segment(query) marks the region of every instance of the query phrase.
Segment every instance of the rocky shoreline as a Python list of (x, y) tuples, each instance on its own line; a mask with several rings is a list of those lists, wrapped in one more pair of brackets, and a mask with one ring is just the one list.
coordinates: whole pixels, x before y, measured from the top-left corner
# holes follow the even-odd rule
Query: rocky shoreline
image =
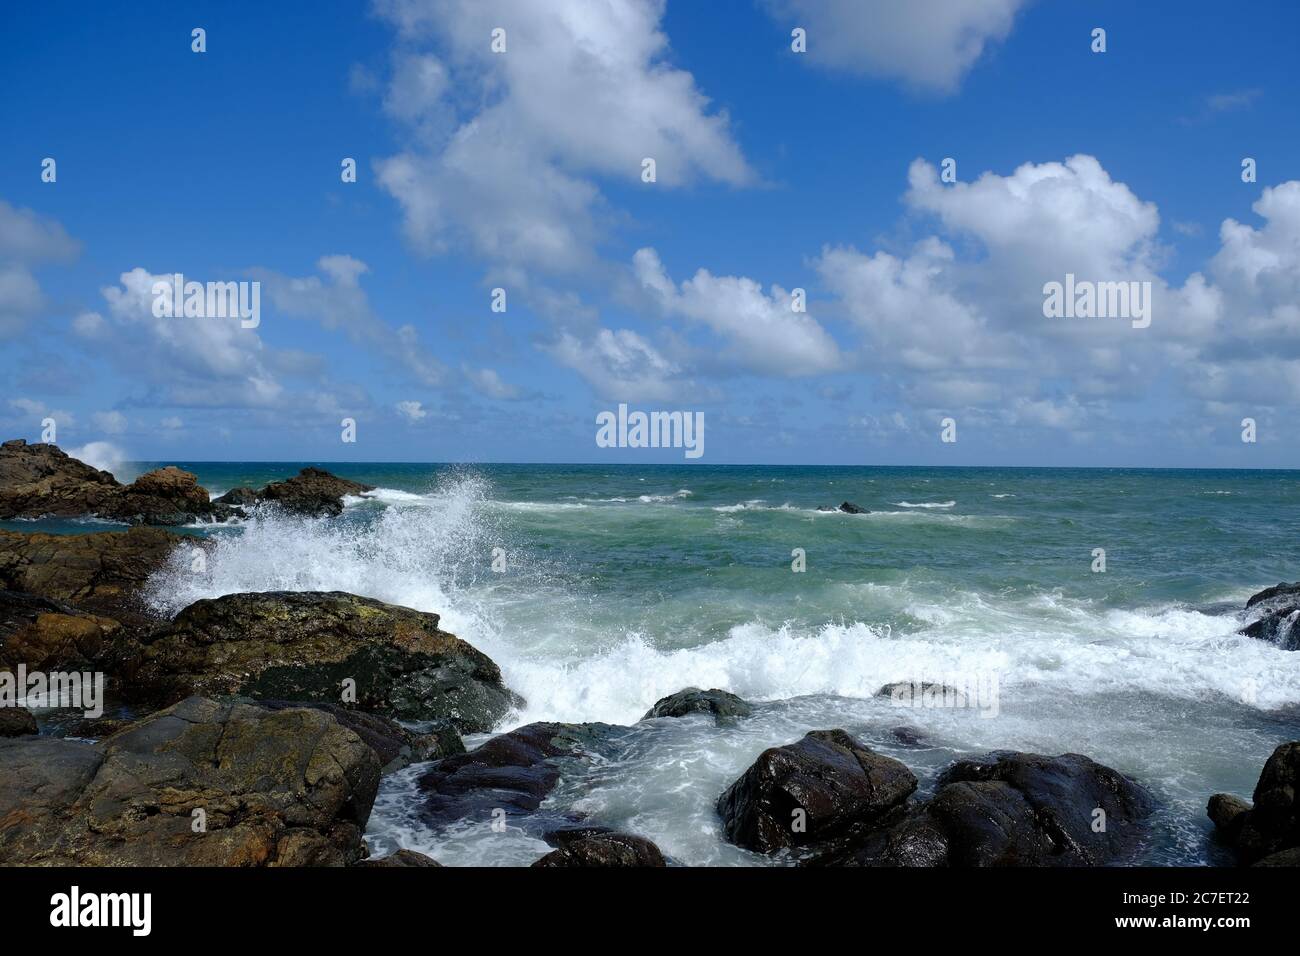
[[(616, 753), (631, 729), (607, 724), (533, 723), (496, 736), (468, 751), (460, 735), (490, 732), (526, 702), (506, 686), (492, 659), (441, 626), (439, 616), (343, 592), (238, 593), (194, 602), (169, 620), (149, 610), (140, 591), (187, 538), (156, 527), (78, 535), (0, 532), (0, 680), (25, 670), (101, 672), (126, 710), (54, 729), (20, 706), (0, 706), (0, 865), (439, 866), (409, 848), (372, 859), (363, 838), (382, 776), (417, 763), (421, 821), (432, 828), (504, 820), (553, 846), (534, 866), (666, 866), (674, 862), (642, 835), (616, 832), (545, 804), (569, 768)], [(1143, 847), (1158, 800), (1139, 783), (1082, 755), (996, 752), (951, 763), (926, 795), (918, 797), (918, 778), (904, 762), (876, 752), (843, 728), (827, 728), (769, 748), (716, 799), (724, 839), (753, 852), (802, 866), (1093, 866), (1132, 862)], [(124, 485), (47, 445), (6, 442), (0, 452), (0, 517), (91, 514), (143, 525), (227, 520), (263, 506), (314, 516), (339, 514), (344, 496), (373, 490), (314, 468), (258, 491), (237, 488), (213, 502), (189, 473), (165, 467)], [(1211, 796), (1207, 810), (1221, 842), (1245, 865), (1300, 865), (1300, 742), (1283, 742), (1264, 766), (1251, 803), (1226, 793)], [(642, 721), (711, 720), (722, 733), (753, 716), (755, 705), (720, 689), (686, 688), (655, 703)], [(1250, 598), (1244, 634), (1292, 650), (1300, 646), (1300, 583), (1269, 588)]]

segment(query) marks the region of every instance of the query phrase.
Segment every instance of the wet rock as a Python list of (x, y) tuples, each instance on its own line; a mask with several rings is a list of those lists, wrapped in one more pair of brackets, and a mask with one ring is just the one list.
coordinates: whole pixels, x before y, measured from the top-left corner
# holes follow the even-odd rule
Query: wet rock
[(123, 625), (115, 620), (81, 611), (61, 602), (21, 592), (0, 590), (0, 672), (13, 670), (24, 664), (29, 671), (76, 671), (115, 670), (138, 652), (138, 646)]
[(876, 693), (875, 697), (884, 697), (901, 706), (909, 706), (934, 708), (942, 706), (953, 707), (965, 707), (968, 699), (962, 692), (946, 685), (919, 681), (917, 682), (895, 682), (884, 685)]
[(1244, 800), (1222, 793), (1211, 798), (1207, 810), (1222, 838), (1232, 846), (1242, 863), (1253, 863), (1278, 854), (1300, 848), (1300, 801), (1296, 798), (1300, 786), (1300, 740), (1279, 745), (1266, 762), (1253, 794), (1254, 804), (1247, 807)]
[(380, 768), (374, 751), (323, 711), (303, 708), (273, 711), (251, 704), (194, 697), (140, 720), (95, 745), (48, 737), (0, 739), (0, 860), (19, 865), (140, 866), (237, 866), (346, 865), (365, 857), (361, 836), (377, 790)]
[(497, 664), (468, 643), (438, 627), (439, 616), (341, 592), (263, 592), (235, 594), (197, 601), (148, 637), (132, 688), (143, 698), (167, 703), (192, 694), (239, 695), (262, 699), (339, 703), (347, 680), (354, 682), (356, 708), (405, 720), (448, 720), (461, 732), (487, 732), (521, 700), (503, 685)]
[(269, 484), (259, 494), (260, 500), (273, 503), (287, 511), (310, 516), (337, 516), (343, 512), (343, 497), (347, 495), (363, 495), (374, 490), (373, 486), (340, 478), (322, 469), (307, 466), (298, 475), (285, 481)]
[[(464, 820), (490, 825), (498, 808), (515, 818), (533, 815), (558, 782), (565, 759), (582, 759), (591, 754), (605, 752), (626, 729), (604, 724), (533, 723), (493, 738), (471, 751), (436, 761), (416, 783), (425, 800), (420, 816), (428, 825), (439, 828)], [(573, 820), (548, 818), (535, 821), (533, 826), (544, 831)]]
[(905, 747), (919, 749), (930, 747), (931, 743), (919, 729), (903, 725), (891, 728), (890, 733), (896, 742)]
[(1300, 650), (1300, 582), (1293, 584), (1282, 583), (1259, 592), (1247, 601), (1246, 608), (1255, 612), (1259, 617), (1241, 629), (1238, 633), (1258, 639), (1268, 641), (1286, 650)]
[[(934, 797), (888, 827), (863, 835), (852, 849), (841, 847), (816, 862), (833, 865), (910, 866), (1066, 866), (1101, 865), (1125, 859), (1140, 845), (1144, 823), (1155, 803), (1145, 790), (1116, 771), (1075, 753), (1052, 757), (1034, 754), (1002, 752), (974, 760), (959, 760), (940, 776)], [(1104, 811), (1104, 831), (1093, 828), (1102, 818), (1096, 811)]]
[(419, 868), (442, 867), (437, 861), (426, 855), (418, 852), (403, 848), (387, 856), (378, 858), (368, 858), (353, 865), (359, 867), (402, 868)]
[(845, 513), (854, 514), (867, 514), (871, 511), (848, 501), (841, 503), (838, 510)]
[(690, 687), (659, 700), (645, 715), (642, 720), (661, 717), (681, 717), (693, 713), (707, 713), (719, 717), (743, 717), (750, 716), (753, 710), (750, 704), (738, 696), (719, 689), (702, 690), (694, 687)]
[(335, 704), (273, 700), (261, 700), (258, 704), (271, 710), (304, 707), (320, 710), (331, 715), (343, 726), (355, 733), (376, 753), (382, 766), (382, 772), (387, 774), (413, 763), (436, 759), (465, 752), (464, 744), (453, 726), (449, 724), (429, 733), (415, 733), (388, 718)]
[(235, 507), (250, 507), (256, 505), (260, 500), (258, 492), (250, 487), (241, 486), (232, 489), (217, 497), (213, 502)]
[(0, 705), (0, 738), (18, 737), (38, 734), (38, 727), (34, 715), (24, 707)]
[(533, 867), (665, 867), (666, 863), (660, 849), (651, 841), (641, 837), (615, 832), (597, 832), (564, 841), (560, 847), (533, 863)]
[(232, 516), (231, 509), (212, 503), (206, 490), (197, 484), (197, 477), (172, 465), (145, 473), (94, 512), (102, 517), (130, 524), (161, 525), (182, 525), (202, 521), (226, 521)]
[(156, 623), (160, 618), (140, 601), (140, 591), (151, 575), (164, 566), (173, 550), (183, 543), (198, 541), (156, 528), (134, 528), (129, 530), (70, 535), (0, 531), (0, 588), (65, 602), (85, 611), (104, 615), (124, 623)]
[(743, 847), (767, 853), (787, 847), (802, 846), (830, 839), (852, 826), (878, 821), (904, 802), (917, 786), (916, 777), (899, 761), (877, 754), (842, 730), (812, 731), (797, 743), (765, 750), (743, 776), (722, 794), (717, 805), (726, 838)]

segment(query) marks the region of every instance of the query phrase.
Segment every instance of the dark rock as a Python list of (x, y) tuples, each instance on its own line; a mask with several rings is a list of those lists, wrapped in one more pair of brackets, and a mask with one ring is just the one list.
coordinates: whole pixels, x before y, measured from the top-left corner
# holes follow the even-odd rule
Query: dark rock
[(255, 506), (260, 500), (258, 492), (248, 486), (239, 486), (214, 499), (214, 503), (218, 503), (234, 507)]
[(0, 531), (0, 588), (69, 603), (87, 611), (108, 616), (124, 623), (155, 623), (160, 619), (140, 601), (139, 592), (151, 575), (164, 566), (173, 550), (184, 542), (198, 541), (156, 528), (135, 528), (129, 530), (70, 535)]
[(533, 867), (665, 867), (666, 863), (661, 852), (655, 844), (648, 839), (623, 833), (602, 832), (567, 841), (560, 847), (533, 863)]
[(1242, 863), (1253, 863), (1282, 852), (1300, 848), (1300, 803), (1297, 799), (1297, 792), (1300, 788), (1300, 741), (1281, 744), (1273, 753), (1265, 764), (1253, 795), (1254, 805), (1243, 809), (1245, 802), (1229, 795), (1219, 794), (1211, 798), (1207, 811), (1224, 839), (1233, 847)]
[[(568, 758), (584, 759), (588, 754), (604, 752), (624, 729), (604, 724), (534, 723), (492, 738), (474, 750), (437, 761), (416, 783), (426, 799), (420, 815), (426, 823), (438, 829), (462, 820), (479, 821), (488, 826), (494, 821), (493, 811), (499, 809), (516, 818), (534, 814), (559, 780), (563, 763)], [(573, 823), (570, 818), (553, 822), (543, 819), (536, 824), (544, 830), (554, 830), (555, 824)]]
[(172, 465), (145, 473), (94, 512), (102, 517), (130, 524), (161, 525), (182, 525), (201, 520), (212, 521), (226, 521), (231, 515), (230, 509), (212, 504), (206, 490), (197, 484), (197, 477)]
[(313, 709), (268, 710), (255, 705), (194, 697), (138, 721), (95, 745), (41, 736), (0, 741), (0, 860), (16, 865), (177, 866), (348, 865), (366, 855), (361, 837), (378, 787), (380, 768), (375, 752), (326, 713)]
[(919, 729), (903, 725), (891, 729), (890, 734), (902, 746), (919, 749), (933, 746)]
[[(769, 853), (785, 847), (800, 846), (827, 840), (851, 826), (877, 821), (904, 802), (917, 786), (916, 777), (901, 762), (875, 753), (842, 730), (813, 731), (794, 744), (768, 749), (719, 799), (717, 806), (727, 839), (743, 847)], [(798, 809), (803, 811), (803, 828), (796, 827)]]
[(373, 486), (340, 478), (320, 468), (308, 467), (302, 469), (298, 475), (285, 481), (269, 484), (259, 494), (261, 500), (273, 503), (287, 511), (310, 516), (337, 516), (343, 512), (343, 495), (363, 495), (374, 490)]
[(903, 706), (928, 707), (946, 706), (951, 707), (965, 707), (967, 702), (966, 696), (957, 689), (941, 684), (917, 681), (919, 682), (895, 682), (882, 686), (876, 693), (875, 697), (888, 697), (895, 703)]
[[(1126, 858), (1137, 848), (1143, 833), (1142, 824), (1155, 807), (1149, 793), (1116, 771), (1075, 753), (1054, 757), (1022, 753), (996, 753), (980, 759), (958, 761), (940, 776), (934, 798), (890, 826), (865, 835), (853, 849), (840, 848), (816, 862), (832, 865), (915, 866), (1061, 866), (1102, 865)], [(1105, 831), (1094, 831), (1097, 810), (1104, 811)]]
[(21, 592), (0, 590), (0, 672), (13, 670), (24, 664), (30, 672), (117, 670), (138, 653), (138, 647), (129, 630), (116, 620), (84, 612), (58, 601)]
[(1279, 866), (1292, 867), (1300, 866), (1300, 847), (1295, 847), (1290, 849), (1277, 852), (1259, 860), (1253, 864), (1254, 866), (1265, 867)]
[(702, 690), (690, 687), (659, 700), (645, 715), (642, 720), (661, 717), (681, 717), (693, 713), (708, 713), (718, 717), (749, 717), (753, 712), (750, 704), (734, 694), (718, 689)]
[(18, 737), (38, 734), (38, 728), (34, 715), (23, 706), (0, 706), (0, 738)]
[(412, 763), (432, 760), (465, 752), (464, 744), (453, 726), (449, 724), (433, 733), (421, 734), (410, 731), (391, 719), (333, 703), (299, 702), (275, 700), (261, 700), (258, 704), (271, 710), (304, 707), (321, 710), (333, 716), (339, 724), (355, 733), (376, 752), (385, 774), (398, 770)]
[(1261, 615), (1240, 630), (1241, 634), (1273, 643), (1285, 650), (1300, 650), (1300, 582), (1293, 584), (1281, 583), (1257, 593), (1248, 600), (1246, 606), (1247, 610), (1254, 610)]
[(441, 868), (441, 864), (425, 854), (402, 848), (387, 856), (379, 858), (369, 858), (358, 862), (353, 866), (362, 867), (395, 868), (425, 868), (436, 867)]
[(263, 592), (234, 594), (197, 601), (148, 637), (132, 690), (144, 699), (165, 703), (193, 694), (248, 696), (252, 698), (337, 703), (342, 699), (345, 679), (355, 681), (356, 708), (408, 720), (450, 720), (460, 732), (487, 732), (521, 700), (503, 685), (497, 664), (463, 640), (438, 628), (439, 616), (341, 592)]
[(861, 507), (851, 502), (845, 501), (840, 505), (838, 510), (845, 513), (854, 514), (870, 514), (869, 510)]

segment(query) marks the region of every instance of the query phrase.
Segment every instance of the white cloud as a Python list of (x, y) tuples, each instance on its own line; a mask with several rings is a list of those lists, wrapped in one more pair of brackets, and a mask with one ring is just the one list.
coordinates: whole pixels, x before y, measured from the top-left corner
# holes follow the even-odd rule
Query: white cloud
[(802, 55), (812, 63), (839, 70), (900, 80), (917, 89), (942, 93), (953, 92), (988, 47), (1009, 35), (1016, 15), (1028, 0), (766, 0), (766, 5), (779, 22), (807, 30), (807, 52)]
[(641, 336), (630, 330), (601, 329), (590, 338), (581, 339), (568, 332), (561, 333), (557, 341), (543, 348), (559, 363), (575, 370), (590, 384), (601, 398), (618, 401), (661, 401), (681, 397), (684, 390), (681, 368), (665, 357)]
[[(402, 44), (384, 101), (386, 112), (408, 124), (414, 141), (405, 150), (376, 164), (380, 183), (402, 204), (408, 238), (425, 251), (440, 252), (454, 243), (468, 243), (478, 255), (502, 267), (567, 272), (590, 264), (605, 227), (606, 210), (595, 176), (639, 184), (643, 157), (657, 160), (657, 188), (673, 188), (702, 178), (740, 186), (756, 179), (731, 135), (727, 115), (712, 110), (690, 74), (667, 64), (668, 40), (661, 28), (663, 0), (548, 0), (510, 0), (490, 5), (468, 0), (381, 0), (376, 9), (397, 27)], [(506, 30), (507, 53), (494, 55), (488, 46), (493, 28)]]
[(68, 261), (75, 258), (81, 246), (69, 236), (58, 222), (40, 216), (28, 209), (17, 208), (0, 199), (0, 340), (20, 334), (28, 323), (45, 305), (45, 298), (32, 271), (34, 267), (50, 262)]
[(427, 412), (423, 407), (422, 402), (411, 400), (397, 402), (395, 407), (401, 416), (411, 423), (415, 423), (427, 417)]
[(520, 393), (518, 388), (503, 381), (498, 373), (490, 368), (475, 369), (465, 365), (463, 369), (464, 373), (476, 390), (487, 397), (500, 400), (507, 400), (517, 398)]
[(791, 292), (773, 284), (766, 294), (758, 282), (745, 277), (715, 276), (703, 269), (676, 287), (654, 249), (644, 248), (635, 253), (633, 263), (636, 277), (668, 315), (681, 315), (710, 328), (729, 344), (724, 357), (750, 372), (791, 377), (816, 374), (836, 370), (843, 364), (837, 344), (809, 313), (793, 311)]

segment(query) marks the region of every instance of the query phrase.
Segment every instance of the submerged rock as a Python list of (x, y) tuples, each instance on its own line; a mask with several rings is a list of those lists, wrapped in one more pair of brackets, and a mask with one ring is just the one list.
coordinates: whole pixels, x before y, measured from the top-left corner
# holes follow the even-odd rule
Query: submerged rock
[(144, 698), (166, 703), (194, 694), (247, 696), (252, 698), (339, 703), (347, 686), (354, 690), (356, 708), (407, 720), (449, 720), (460, 732), (486, 732), (523, 700), (504, 687), (497, 664), (465, 641), (438, 628), (439, 616), (341, 592), (265, 592), (234, 594), (197, 601), (147, 638), (132, 689)]
[(941, 705), (951, 707), (966, 707), (967, 697), (960, 691), (946, 685), (921, 681), (911, 682), (902, 681), (886, 684), (877, 691), (875, 696), (888, 698), (895, 703), (903, 706), (930, 707)]
[[(1220, 835), (1235, 851), (1242, 863), (1264, 863), (1268, 857), (1269, 865), (1288, 865), (1282, 861), (1295, 858), (1300, 847), (1300, 801), (1296, 792), (1300, 789), (1300, 740), (1278, 746), (1265, 764), (1253, 794), (1253, 806), (1234, 796), (1219, 793), (1211, 798), (1206, 812), (1214, 822)], [(1288, 854), (1279, 859), (1270, 859), (1280, 854)]]
[(181, 543), (198, 541), (156, 528), (133, 528), (129, 530), (70, 535), (0, 531), (0, 588), (73, 604), (80, 609), (110, 617), (125, 623), (152, 623), (160, 619), (140, 600), (140, 591), (153, 573), (164, 567), (172, 551)]
[(919, 866), (1058, 866), (1102, 865), (1124, 859), (1136, 849), (1144, 832), (1143, 823), (1155, 807), (1150, 794), (1124, 776), (1077, 753), (1051, 757), (1027, 753), (998, 752), (979, 759), (958, 761), (940, 776), (934, 797), (886, 828), (862, 834), (853, 846), (840, 846), (815, 862), (826, 865)]
[(659, 848), (651, 841), (642, 837), (610, 831), (598, 832), (588, 832), (561, 841), (559, 848), (544, 856), (532, 864), (533, 867), (663, 867), (667, 865)]
[(354, 734), (321, 710), (300, 708), (274, 711), (255, 705), (194, 697), (143, 719), (94, 745), (47, 737), (0, 740), (0, 861), (13, 865), (185, 866), (347, 865), (365, 857), (362, 835), (378, 787), (380, 768), (377, 755)]
[(918, 785), (915, 776), (899, 761), (875, 753), (843, 730), (812, 731), (797, 743), (765, 750), (751, 767), (719, 797), (717, 806), (726, 838), (740, 846), (767, 853), (787, 847), (807, 845), (830, 839), (852, 826), (876, 822), (905, 802)]
[(719, 689), (702, 690), (698, 688), (690, 687), (659, 700), (644, 716), (642, 720), (661, 717), (681, 717), (693, 713), (708, 713), (718, 717), (744, 717), (752, 715), (752, 706), (740, 697)]
[(290, 512), (311, 516), (337, 516), (343, 512), (343, 497), (349, 495), (363, 495), (376, 489), (372, 486), (337, 477), (322, 469), (307, 466), (298, 475), (284, 481), (268, 484), (258, 495), (260, 500), (273, 503)]
[[(416, 783), (425, 800), (420, 816), (428, 825), (439, 828), (462, 821), (477, 822), (489, 827), (494, 821), (494, 811), (499, 809), (516, 818), (533, 814), (559, 781), (563, 760), (600, 752), (626, 729), (604, 724), (533, 723), (493, 738), (471, 751), (436, 761)], [(573, 822), (562, 818), (555, 823)], [(542, 820), (539, 827), (553, 821)]]
[(1273, 643), (1286, 650), (1300, 650), (1300, 582), (1292, 584), (1282, 583), (1259, 592), (1247, 601), (1246, 608), (1260, 614), (1258, 618), (1240, 630), (1241, 634)]
[(27, 708), (20, 706), (0, 706), (0, 738), (28, 736), (38, 734), (38, 727), (34, 716)]

